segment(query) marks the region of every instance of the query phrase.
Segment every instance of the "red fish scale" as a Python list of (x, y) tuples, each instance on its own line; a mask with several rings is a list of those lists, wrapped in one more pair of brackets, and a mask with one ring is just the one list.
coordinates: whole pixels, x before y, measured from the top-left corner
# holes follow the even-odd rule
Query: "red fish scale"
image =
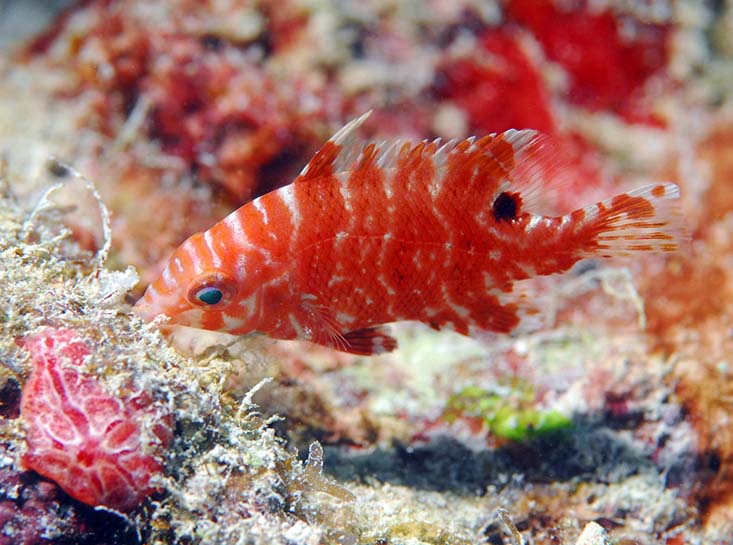
[[(434, 156), (436, 145), (424, 143), (405, 148), (390, 176), (374, 162), (378, 149), (366, 150), (360, 163), (346, 176), (330, 172), (339, 147), (329, 142), (319, 153), (306, 173), (290, 186), (259, 198), (258, 208), (246, 205), (236, 213), (247, 240), (237, 240), (224, 221), (211, 229), (213, 238), (229, 249), (219, 256), (232, 267), (232, 260), (252, 249), (260, 253), (257, 268), (247, 267), (247, 285), (264, 285), (262, 296), (274, 312), (266, 312), (256, 329), (290, 339), (299, 333), (283, 315), (291, 312), (302, 329), (318, 329), (317, 317), (302, 305), (302, 293), (316, 296), (312, 304), (340, 310), (337, 323), (341, 332), (404, 319), (420, 320), (439, 328), (449, 325), (464, 334), (471, 326), (503, 332), (511, 331), (519, 322), (516, 305), (504, 305), (490, 289), (510, 291), (512, 281), (528, 277), (527, 269), (534, 266), (529, 254), (522, 261), (517, 254), (517, 226), (490, 222), (491, 204), (500, 182), (508, 177), (513, 166), (513, 147), (500, 136), (457, 144), (441, 172), (436, 171)], [(291, 191), (300, 222), (293, 224), (293, 212), (282, 199), (285, 191)], [(205, 328), (218, 329), (223, 318), (209, 314)], [(287, 283), (277, 281), (289, 264), (294, 264)], [(489, 257), (492, 252), (508, 257), (498, 265)]]
[[(297, 294), (314, 294), (316, 303), (340, 310), (344, 314), (340, 325), (353, 329), (404, 319), (422, 320), (436, 327), (452, 324), (458, 332), (467, 333), (469, 326), (505, 331), (511, 330), (518, 321), (511, 308), (503, 308), (497, 296), (487, 293), (486, 274), (497, 288), (505, 286), (514, 278), (524, 278), (528, 274), (516, 267), (499, 268), (488, 257), (490, 251), (510, 252), (512, 228), (496, 228), (496, 236), (487, 229), (492, 202), (501, 180), (505, 179), (513, 165), (513, 147), (500, 137), (486, 137), (472, 146), (467, 142), (460, 144), (449, 157), (442, 180), (434, 162), (435, 144), (420, 144), (401, 156), (390, 178), (374, 163), (375, 155), (367, 150), (362, 160), (344, 180), (329, 171), (327, 160), (322, 168), (319, 163), (293, 184), (292, 191), (301, 221), (294, 232), (287, 223), (292, 214), (276, 193), (260, 198), (260, 207), (265, 210), (269, 221), (268, 234), (272, 234), (273, 225), (286, 226), (287, 230), (274, 233), (278, 239), (288, 239), (289, 247), (298, 249), (288, 257), (298, 268), (289, 277), (292, 282), (286, 289), (297, 295), (286, 299), (300, 300)], [(262, 240), (266, 227), (263, 221), (242, 218), (251, 240)], [(302, 326), (308, 323), (309, 316), (292, 309)], [(285, 248), (276, 242), (268, 247)], [(392, 187), (391, 198), (386, 187)]]

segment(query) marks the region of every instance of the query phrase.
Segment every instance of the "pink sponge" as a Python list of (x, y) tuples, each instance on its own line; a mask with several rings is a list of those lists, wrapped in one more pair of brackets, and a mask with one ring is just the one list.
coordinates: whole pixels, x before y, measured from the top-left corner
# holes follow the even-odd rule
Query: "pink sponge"
[[(156, 454), (170, 443), (171, 435), (170, 418), (159, 415), (144, 392), (122, 399), (112, 396), (93, 375), (84, 373), (81, 367), (85, 357), (91, 353), (90, 347), (72, 330), (51, 328), (23, 339), (22, 344), (32, 355), (33, 370), (22, 391), (21, 415), (27, 431), (28, 452), (22, 457), (25, 466), (54, 481), (71, 496), (91, 506), (104, 506), (122, 511), (132, 510), (148, 495), (156, 490), (150, 483), (152, 476), (162, 473), (162, 464)], [(142, 433), (146, 422), (152, 433)]]

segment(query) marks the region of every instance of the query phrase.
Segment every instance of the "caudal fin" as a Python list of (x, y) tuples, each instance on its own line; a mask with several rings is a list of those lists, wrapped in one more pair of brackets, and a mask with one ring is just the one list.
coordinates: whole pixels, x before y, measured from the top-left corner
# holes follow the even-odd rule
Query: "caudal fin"
[(592, 222), (596, 233), (593, 248), (589, 248), (589, 254), (606, 257), (625, 256), (638, 252), (669, 252), (678, 251), (688, 238), (679, 208), (679, 187), (672, 183), (658, 183), (644, 186), (588, 207), (583, 210), (586, 219), (595, 218)]

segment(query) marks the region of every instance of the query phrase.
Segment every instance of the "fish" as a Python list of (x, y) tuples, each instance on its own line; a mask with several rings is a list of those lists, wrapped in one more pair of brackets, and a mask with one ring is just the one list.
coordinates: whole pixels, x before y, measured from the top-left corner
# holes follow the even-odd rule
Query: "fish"
[(672, 252), (680, 247), (679, 186), (669, 182), (649, 184), (565, 214), (545, 215), (543, 151), (548, 139), (534, 130), (514, 130), (461, 140), (363, 142), (356, 136), (368, 113), (345, 125), (324, 144), (293, 182), (249, 202), (204, 232), (196, 233), (178, 247), (133, 310), (147, 322), (163, 314), (166, 327), (180, 325), (241, 335), (260, 333), (276, 339), (300, 339), (353, 354), (368, 355), (391, 352), (397, 345), (386, 324), (406, 320), (420, 321), (437, 330), (449, 329), (468, 336), (480, 331), (510, 334), (534, 322), (538, 313), (527, 293), (517, 287), (525, 279), (565, 272), (581, 259), (635, 255), (641, 252)]

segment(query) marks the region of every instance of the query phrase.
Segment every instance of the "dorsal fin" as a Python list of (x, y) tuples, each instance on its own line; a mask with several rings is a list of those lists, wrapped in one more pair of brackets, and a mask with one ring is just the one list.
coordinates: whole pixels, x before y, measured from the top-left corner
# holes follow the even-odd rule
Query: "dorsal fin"
[(352, 120), (338, 131), (318, 150), (314, 156), (302, 170), (296, 181), (301, 182), (324, 177), (346, 170), (360, 152), (361, 146), (356, 146), (357, 131), (371, 114), (371, 109), (358, 118)]
[(504, 133), (506, 140), (512, 144), (515, 150), (515, 165), (512, 172), (511, 191), (517, 191), (522, 195), (523, 210), (537, 215), (548, 216), (557, 216), (572, 211), (561, 208), (562, 192), (567, 191), (570, 186), (577, 185), (580, 174), (578, 167), (571, 164), (567, 149), (564, 149), (556, 139), (533, 130), (509, 130)]
[(507, 178), (501, 181), (505, 190), (519, 192), (522, 196), (523, 210), (542, 215), (556, 215), (563, 211), (555, 209), (556, 195), (571, 179), (572, 174), (560, 158), (561, 154), (549, 138), (535, 130), (520, 130), (510, 129), (502, 133), (488, 135), (479, 139), (472, 137), (462, 140), (455, 139), (444, 142), (439, 138), (432, 141), (424, 140), (417, 142), (405, 139), (390, 139), (368, 144), (358, 137), (358, 130), (370, 115), (371, 111), (351, 121), (334, 134), (303, 169), (295, 182), (304, 182), (361, 169), (373, 165), (386, 171), (396, 167), (405, 157), (424, 158), (429, 155), (440, 179), (445, 171), (452, 153), (460, 153), (468, 155), (480, 149), (493, 159), (492, 174)]
[(502, 133), (489, 135), (481, 138), (471, 137), (461, 140), (453, 139), (445, 142), (441, 139), (414, 141), (403, 139), (386, 140), (375, 143), (366, 143), (356, 138), (349, 138), (350, 147), (343, 147), (339, 156), (332, 163), (336, 174), (361, 169), (372, 164), (386, 171), (395, 168), (407, 157), (409, 162), (429, 157), (434, 166), (438, 178), (442, 180), (454, 154), (463, 154), (467, 157), (479, 151), (491, 158), (491, 175), (505, 178), (497, 182), (504, 182), (507, 190), (520, 192), (526, 209), (535, 213), (546, 213), (551, 207), (544, 202), (545, 190), (560, 179), (552, 168), (552, 153), (544, 135), (533, 130), (510, 130)]

